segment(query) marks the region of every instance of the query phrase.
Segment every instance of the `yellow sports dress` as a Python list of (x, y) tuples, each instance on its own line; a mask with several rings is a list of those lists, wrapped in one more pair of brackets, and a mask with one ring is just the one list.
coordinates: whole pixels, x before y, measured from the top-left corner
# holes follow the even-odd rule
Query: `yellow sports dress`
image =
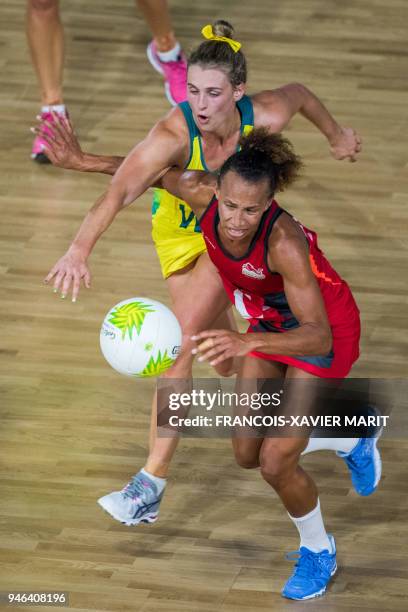
[[(152, 234), (164, 278), (184, 268), (207, 249), (196, 217), (188, 204), (163, 189), (155, 189), (152, 207)], [(192, 112), (188, 102), (184, 102), (178, 105), (183, 113), (189, 130), (190, 144), (190, 155), (189, 160), (185, 167), (186, 170), (201, 170), (208, 171), (203, 154), (201, 135), (194, 121)], [(254, 119), (252, 102), (248, 96), (244, 96), (237, 104), (241, 117), (241, 134), (247, 134), (253, 129)]]

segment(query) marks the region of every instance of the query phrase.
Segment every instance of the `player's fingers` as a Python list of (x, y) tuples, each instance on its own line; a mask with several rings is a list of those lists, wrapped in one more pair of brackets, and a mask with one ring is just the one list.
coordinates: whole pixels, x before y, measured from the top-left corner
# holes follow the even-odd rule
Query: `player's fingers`
[(42, 136), (41, 127), (42, 126), (31, 126), (30, 128), (30, 132), (31, 132), (37, 136)]
[(51, 163), (52, 165), (57, 166), (59, 165), (59, 159), (58, 154), (56, 154), (52, 147), (44, 143), (41, 147), (42, 150)]
[(55, 140), (50, 136), (47, 134), (40, 131), (36, 133), (41, 137), (41, 139), (45, 141), (49, 147), (49, 148), (53, 148), (55, 144)]
[(76, 138), (73, 126), (68, 117), (64, 115), (59, 115), (59, 119), (58, 124), (60, 132), (59, 132), (61, 136), (68, 145), (77, 139)]
[(53, 141), (47, 138), (43, 135), (41, 135), (41, 137), (45, 142), (41, 144), (41, 147), (44, 152), (52, 163), (55, 164), (58, 160), (58, 145)]
[(72, 302), (75, 303), (77, 299), (80, 287), (80, 276), (81, 275), (73, 273), (72, 293)]
[(65, 275), (65, 271), (63, 271), (59, 270), (56, 275), (54, 283), (53, 288), (54, 293), (57, 293), (60, 287), (60, 285)]
[(199, 353), (203, 353), (210, 349), (212, 349), (214, 346), (214, 342), (213, 338), (208, 338), (208, 339), (201, 342), (197, 348)]
[(30, 131), (37, 136), (41, 138), (51, 144), (53, 140), (50, 134), (46, 133), (42, 127), (43, 126), (37, 126), (35, 127), (30, 127)]
[(45, 120), (40, 127), (39, 135), (42, 139), (47, 140), (48, 144), (60, 147), (69, 144), (65, 134), (60, 128), (58, 123), (52, 124)]
[(44, 283), (48, 284), (51, 279), (52, 281), (52, 279), (56, 273), (57, 272), (57, 268), (54, 266), (50, 271), (48, 274), (44, 279)]
[(213, 338), (218, 336), (221, 334), (225, 333), (225, 330), (217, 330), (213, 329), (215, 330), (205, 330), (196, 334), (192, 336), (191, 337), (192, 340), (197, 341), (208, 338)]
[(70, 121), (66, 115), (53, 112), (55, 113), (53, 115), (55, 123), (57, 126), (61, 134), (67, 137), (68, 133), (73, 131), (72, 125), (71, 125)]
[(53, 163), (55, 159), (54, 146), (55, 143), (50, 139), (43, 133), (42, 133), (40, 129), (36, 128), (30, 128), (30, 131), (34, 133), (37, 136), (42, 137), (40, 138), (46, 142), (41, 144), (41, 148), (47, 155), (47, 157), (49, 157), (51, 162)]
[(56, 165), (58, 158), (55, 153), (52, 147), (52, 144), (51, 146), (47, 144), (43, 144), (42, 143), (41, 148), (44, 153), (51, 162), (52, 164)]
[(67, 272), (69, 273), (66, 273), (62, 284), (61, 295), (62, 299), (65, 299), (69, 291), (71, 285), (73, 281), (73, 273), (71, 272)]
[(55, 128), (56, 126), (48, 120), (46, 119), (42, 119), (39, 117), (36, 118), (39, 119), (39, 128), (42, 132), (46, 130), (47, 129), (49, 133), (50, 137), (51, 136), (56, 132)]
[(54, 121), (51, 125), (52, 129), (56, 132), (59, 138), (65, 142), (67, 142), (67, 136), (66, 132), (64, 128), (64, 124), (61, 121), (61, 117), (58, 113), (52, 112), (52, 115), (54, 119)]
[(54, 133), (52, 134), (45, 130), (40, 128), (40, 130), (38, 133), (39, 137), (45, 141), (46, 141), (49, 146), (55, 148), (53, 147), (57, 147), (60, 145), (60, 141), (56, 138)]
[(222, 346), (224, 343), (222, 337), (218, 336), (218, 337), (209, 338), (200, 343), (198, 347), (198, 353), (202, 353), (215, 348), (218, 347)]
[(211, 366), (215, 366), (224, 361), (227, 359), (231, 358), (232, 356), (229, 351), (223, 351), (217, 358), (212, 360), (209, 362)]
[(203, 353), (202, 352), (198, 358), (199, 363), (200, 361), (206, 361), (218, 356), (222, 350), (222, 348), (218, 346), (211, 349)]
[(83, 276), (84, 284), (87, 289), (89, 289), (91, 285), (91, 275), (88, 269), (86, 271)]
[(65, 130), (70, 133), (73, 133), (73, 127), (72, 123), (70, 119), (67, 115), (63, 114), (65, 115), (60, 115), (60, 122), (62, 123)]

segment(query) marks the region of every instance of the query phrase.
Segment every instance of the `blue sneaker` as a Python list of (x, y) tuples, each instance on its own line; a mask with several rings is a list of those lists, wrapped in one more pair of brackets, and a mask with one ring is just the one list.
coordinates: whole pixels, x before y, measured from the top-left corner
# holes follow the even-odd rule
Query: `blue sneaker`
[[(360, 439), (355, 448), (349, 453), (344, 453), (340, 451), (336, 453), (339, 457), (343, 458), (351, 474), (351, 480), (354, 488), (357, 493), (362, 496), (367, 496), (373, 493), (376, 489), (381, 478), (382, 466), (381, 456), (377, 447), (377, 443), (384, 429), (381, 427), (374, 430), (376, 435), (368, 438), (364, 437)], [(380, 413), (374, 408), (369, 407), (366, 414), (376, 416)]]
[(102, 497), (98, 500), (98, 504), (115, 519), (129, 526), (141, 523), (153, 523), (157, 520), (159, 507), (164, 491), (164, 489), (159, 496), (156, 484), (146, 475), (139, 472), (132, 479), (121, 491), (116, 491)]
[(287, 554), (286, 558), (290, 560), (298, 559), (293, 573), (286, 583), (282, 591), (282, 595), (287, 598), (297, 600), (304, 600), (323, 595), (331, 578), (335, 573), (337, 569), (336, 558), (336, 549), (334, 537), (328, 534), (332, 552), (326, 550), (316, 553), (304, 547), (297, 551)]

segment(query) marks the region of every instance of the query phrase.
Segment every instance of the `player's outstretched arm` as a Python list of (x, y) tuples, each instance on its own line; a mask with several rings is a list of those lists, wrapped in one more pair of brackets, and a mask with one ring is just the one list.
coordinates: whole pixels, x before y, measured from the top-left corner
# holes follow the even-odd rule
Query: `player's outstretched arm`
[(95, 204), (87, 214), (79, 230), (67, 252), (53, 267), (45, 279), (46, 284), (53, 280), (54, 292), (60, 291), (64, 298), (72, 289), (72, 300), (76, 301), (82, 280), (88, 288), (90, 284), (90, 276), (87, 260), (94, 246), (99, 238), (108, 228), (118, 213), (125, 206), (131, 203), (162, 175), (164, 170), (170, 166), (176, 165), (185, 153), (185, 141), (164, 121), (156, 125), (143, 142), (135, 147), (125, 160), (113, 178), (107, 191)]
[(53, 165), (60, 168), (86, 172), (96, 172), (110, 175), (114, 175), (117, 170), (125, 158), (120, 156), (115, 156), (95, 155), (83, 151), (70, 119), (63, 115), (53, 112), (53, 123), (46, 121), (42, 121), (36, 128), (31, 128), (33, 132), (42, 138), (45, 142), (44, 153)]
[(340, 160), (347, 159), (354, 162), (361, 150), (362, 142), (361, 138), (353, 128), (340, 126), (317, 96), (305, 86), (299, 83), (292, 83), (274, 90), (260, 92), (253, 97), (255, 116), (255, 122), (257, 126), (263, 125), (269, 127), (275, 132), (279, 132), (284, 129), (294, 115), (298, 112), (314, 124), (325, 136), (329, 143), (331, 155), (336, 159)]

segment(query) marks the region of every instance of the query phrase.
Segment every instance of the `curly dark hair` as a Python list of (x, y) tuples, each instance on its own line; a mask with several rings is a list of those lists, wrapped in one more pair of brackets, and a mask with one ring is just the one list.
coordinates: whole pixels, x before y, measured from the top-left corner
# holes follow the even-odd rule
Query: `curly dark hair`
[[(246, 59), (241, 50), (235, 53), (228, 43), (222, 41), (210, 40), (205, 40), (191, 53), (188, 59), (188, 66), (196, 64), (206, 68), (214, 68), (222, 70), (228, 78), (232, 86), (235, 87), (247, 81), (247, 72)], [(234, 34), (234, 28), (230, 23), (224, 20), (217, 20), (212, 24), (213, 32), (216, 36), (220, 36), (229, 38), (233, 38)]]
[(225, 161), (219, 172), (218, 180), (219, 185), (227, 172), (233, 171), (249, 183), (256, 183), (265, 179), (270, 180), (270, 191), (271, 195), (278, 191), (282, 191), (296, 180), (303, 165), (300, 157), (295, 154), (292, 143), (280, 134), (272, 134), (264, 127), (253, 129), (249, 135), (240, 137), (240, 149)]

